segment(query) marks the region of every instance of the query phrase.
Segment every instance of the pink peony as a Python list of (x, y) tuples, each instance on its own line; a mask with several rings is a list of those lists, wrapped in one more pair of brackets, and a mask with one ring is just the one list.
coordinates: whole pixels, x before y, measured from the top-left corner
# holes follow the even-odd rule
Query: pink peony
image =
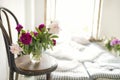
[(12, 44), (10, 47), (10, 51), (14, 54), (20, 54), (21, 50), (22, 51), (24, 50), (20, 47), (18, 47), (20, 46), (16, 44)]
[(56, 22), (52, 23), (48, 26), (50, 27), (49, 33), (56, 34), (58, 34), (60, 30), (60, 26), (59, 28), (58, 23), (54, 23)]

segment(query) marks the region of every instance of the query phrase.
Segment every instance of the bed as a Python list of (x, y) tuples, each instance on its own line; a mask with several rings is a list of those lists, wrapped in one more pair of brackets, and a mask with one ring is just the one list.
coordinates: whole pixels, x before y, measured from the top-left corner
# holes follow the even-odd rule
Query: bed
[[(83, 45), (77, 43), (73, 41), (69, 41), (71, 42), (67, 42), (60, 44), (59, 43), (56, 47), (55, 46), (53, 52), (52, 50), (48, 50), (47, 49), (46, 54), (51, 56), (56, 60), (58, 64), (58, 69), (57, 67), (56, 71), (52, 72), (51, 75), (52, 80), (120, 80), (120, 58), (114, 56), (102, 48), (97, 44), (95, 43), (91, 43)], [(45, 75), (41, 75), (43, 76), (38, 76), (37, 75), (36, 80), (45, 80)]]
[(109, 54), (109, 53), (106, 52), (100, 56), (92, 62), (85, 62), (84, 64), (86, 68), (90, 75), (91, 78), (92, 76), (92, 79), (97, 80), (107, 80), (105, 79), (112, 80), (120, 80), (120, 58), (119, 57), (115, 57), (115, 56)]

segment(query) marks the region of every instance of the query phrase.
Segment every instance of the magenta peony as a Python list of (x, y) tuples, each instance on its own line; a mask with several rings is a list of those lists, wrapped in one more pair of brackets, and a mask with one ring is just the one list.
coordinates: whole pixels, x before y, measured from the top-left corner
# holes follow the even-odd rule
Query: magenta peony
[(39, 33), (34, 31), (33, 34), (34, 32), (34, 36), (37, 36), (38, 34)]
[(56, 40), (53, 39), (53, 45), (56, 45)]
[(18, 24), (16, 28), (19, 33), (22, 29), (23, 27), (23, 26), (19, 24)]
[(40, 32), (42, 29), (43, 28), (46, 26), (44, 24), (40, 24), (39, 27)]
[(26, 45), (29, 45), (32, 41), (32, 35), (31, 37), (30, 33), (23, 33), (20, 38), (20, 42), (21, 42)]

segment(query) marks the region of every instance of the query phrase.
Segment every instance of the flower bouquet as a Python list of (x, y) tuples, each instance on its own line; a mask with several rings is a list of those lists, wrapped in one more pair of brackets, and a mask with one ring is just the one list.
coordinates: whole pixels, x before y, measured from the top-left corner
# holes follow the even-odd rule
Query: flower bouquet
[(106, 44), (105, 43), (106, 48), (110, 51), (113, 51), (117, 53), (120, 53), (120, 39), (115, 38), (111, 38), (113, 39), (108, 40)]
[(37, 27), (35, 27), (35, 31), (26, 31), (24, 30), (22, 25), (18, 24), (20, 25), (17, 25), (16, 29), (18, 32), (19, 33), (18, 38), (18, 45), (16, 44), (11, 45), (10, 48), (11, 52), (15, 54), (20, 54), (22, 52), (24, 55), (28, 54), (32, 55), (33, 60), (34, 59), (38, 59), (38, 61), (40, 57), (42, 52), (46, 50), (47, 49), (51, 48), (52, 50), (52, 47), (56, 45), (56, 40), (54, 39), (59, 37), (50, 31), (55, 31), (51, 29), (55, 29), (53, 27), (48, 29), (44, 24), (41, 24)]

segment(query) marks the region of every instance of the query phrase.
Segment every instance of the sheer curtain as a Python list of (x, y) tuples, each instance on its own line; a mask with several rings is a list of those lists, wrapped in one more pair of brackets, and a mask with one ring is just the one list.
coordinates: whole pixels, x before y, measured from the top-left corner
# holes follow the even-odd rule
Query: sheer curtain
[(65, 35), (66, 33), (68, 37), (68, 33), (70, 37), (75, 35), (79, 36), (83, 36), (89, 38), (92, 36), (93, 37), (97, 38), (98, 33), (99, 29), (98, 31), (99, 13), (98, 15), (99, 11), (99, 8), (100, 0), (48, 0), (47, 3), (47, 24), (48, 24), (52, 21), (56, 21), (60, 24), (59, 25), (64, 33)]

